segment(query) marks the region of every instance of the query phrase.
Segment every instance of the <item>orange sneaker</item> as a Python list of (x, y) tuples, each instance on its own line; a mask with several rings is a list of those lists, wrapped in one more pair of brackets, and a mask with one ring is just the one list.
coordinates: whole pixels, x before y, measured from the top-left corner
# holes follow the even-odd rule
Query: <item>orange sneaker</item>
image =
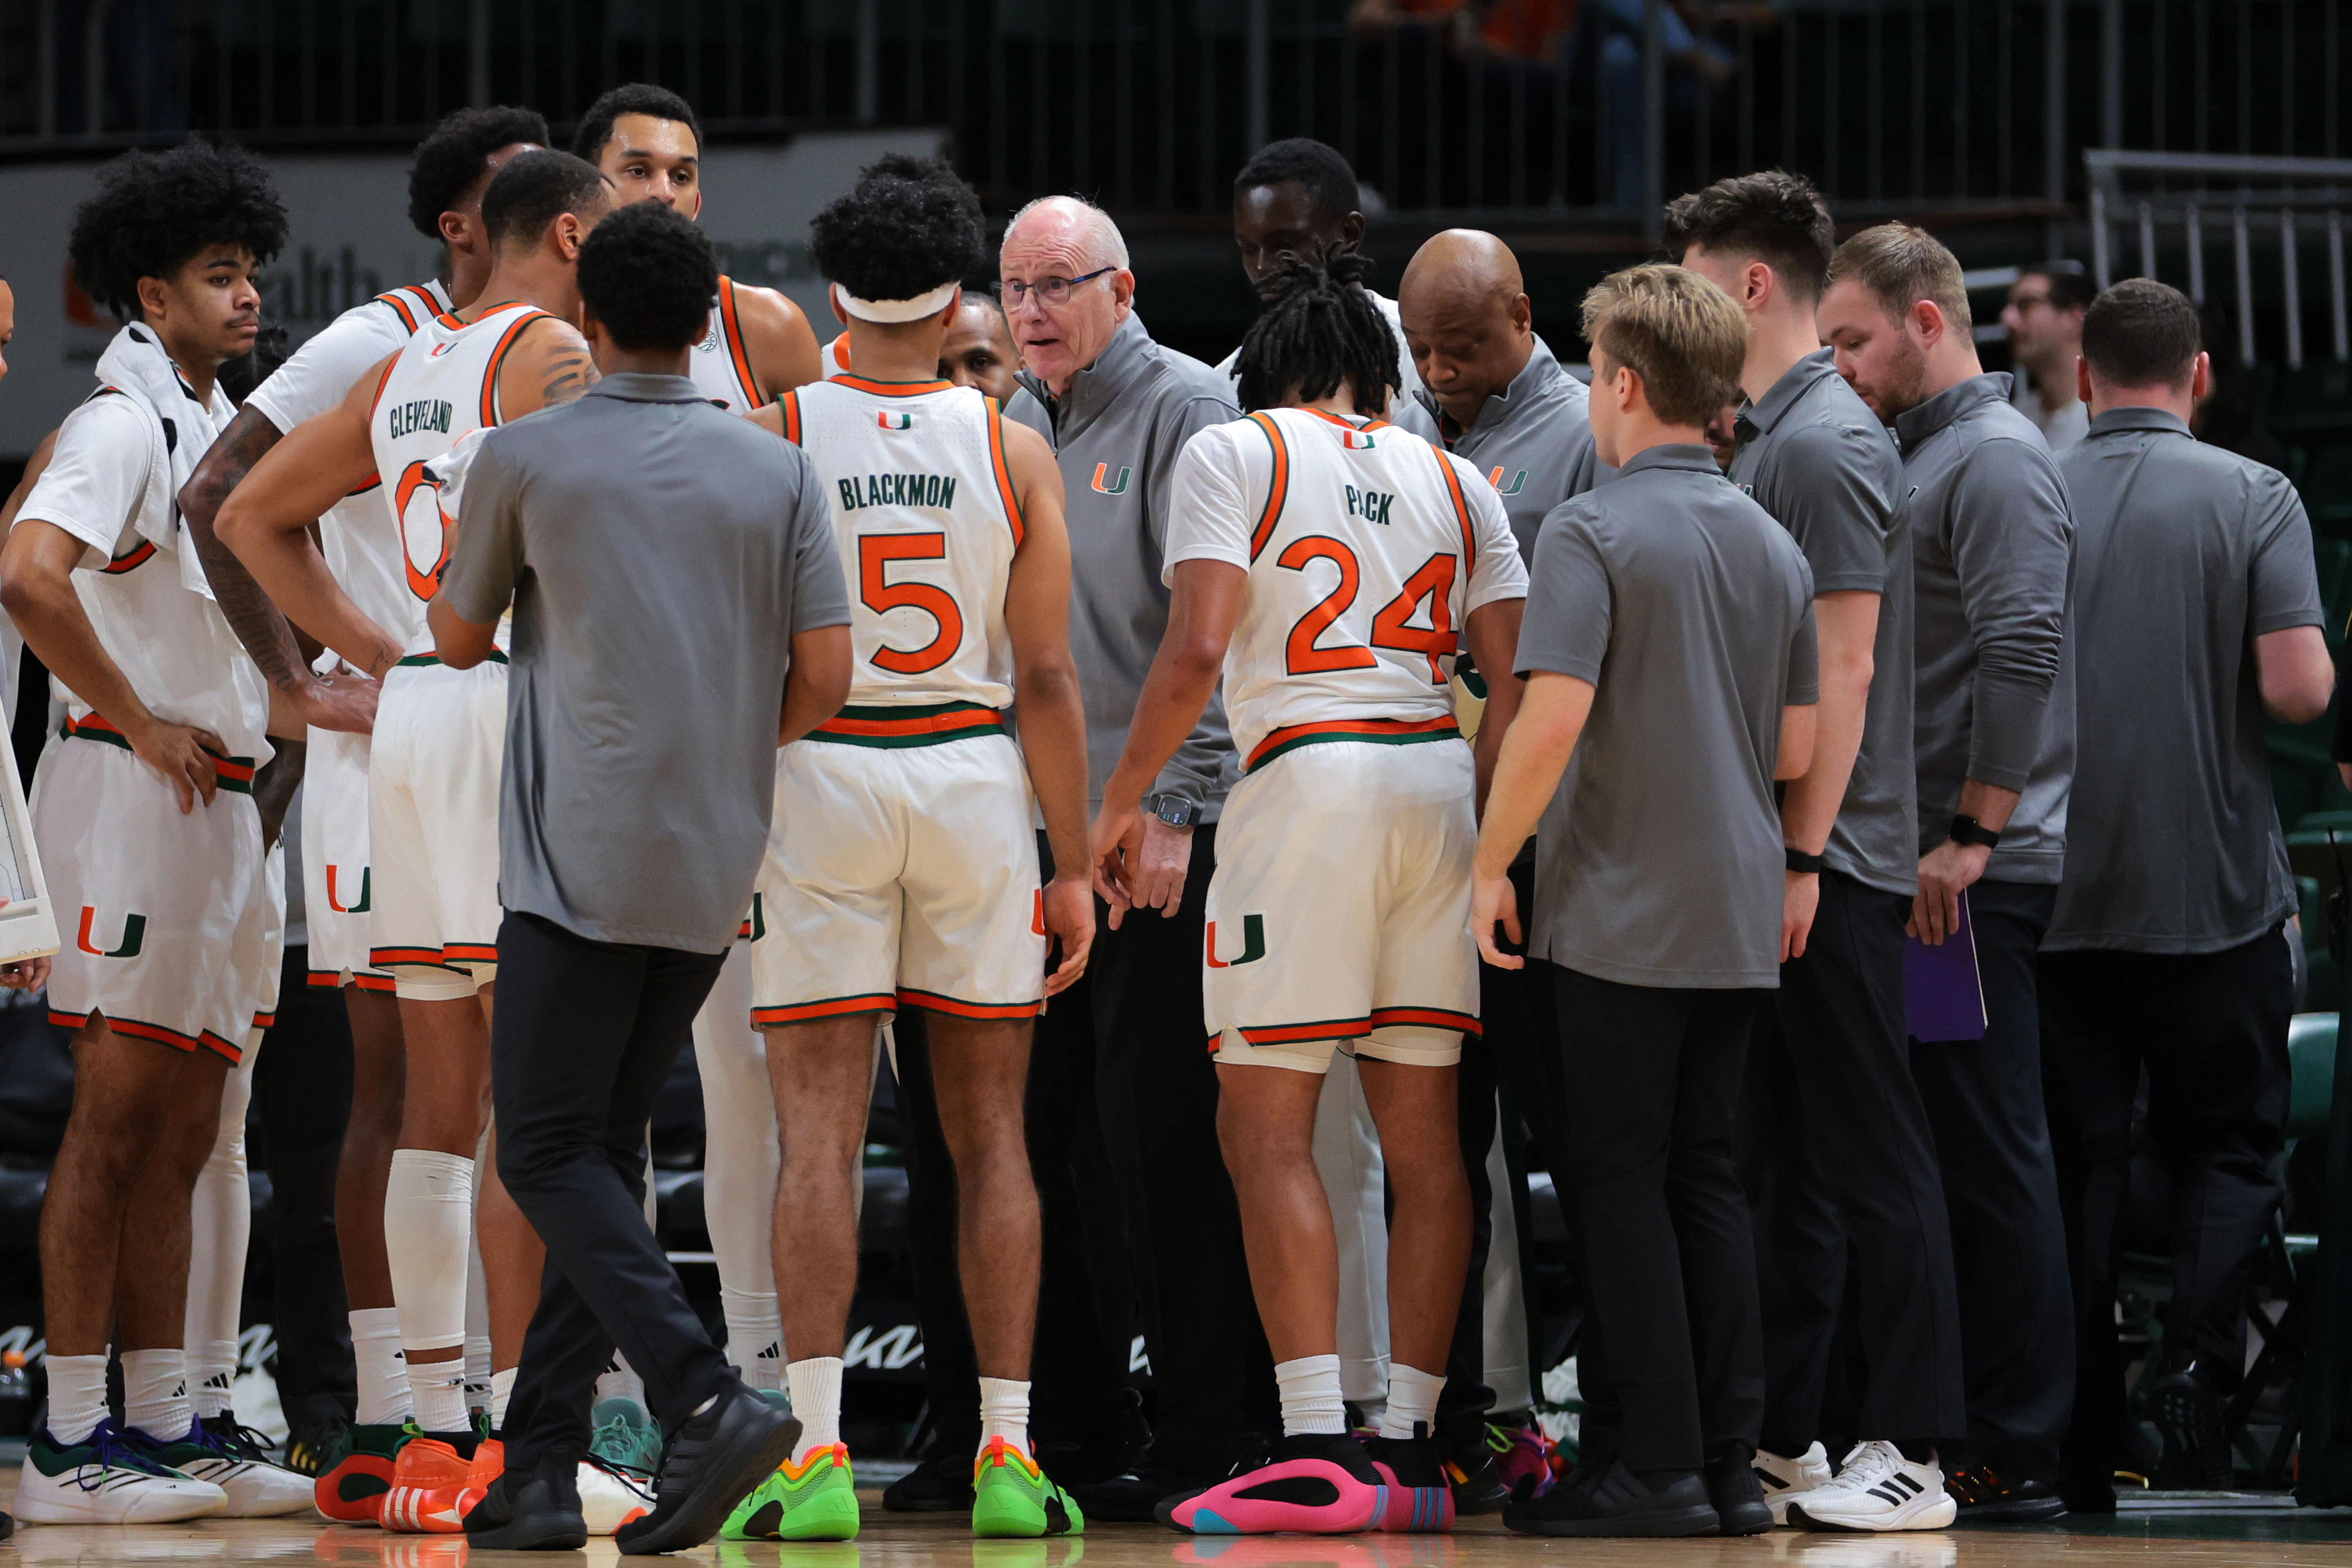
[(320, 1469), (314, 1484), (314, 1504), (328, 1519), (345, 1523), (376, 1525), (399, 1453), (414, 1434), (406, 1425), (352, 1426)]
[(460, 1521), (481, 1499), (505, 1470), (503, 1440), (485, 1437), (478, 1441), (465, 1488), (459, 1495), (457, 1506)]
[(395, 1460), (389, 1490), (384, 1494), (380, 1521), (384, 1530), (410, 1533), (460, 1533), (463, 1529), (463, 1496), (473, 1481), (473, 1464), (447, 1443), (429, 1437), (416, 1437), (402, 1448)]

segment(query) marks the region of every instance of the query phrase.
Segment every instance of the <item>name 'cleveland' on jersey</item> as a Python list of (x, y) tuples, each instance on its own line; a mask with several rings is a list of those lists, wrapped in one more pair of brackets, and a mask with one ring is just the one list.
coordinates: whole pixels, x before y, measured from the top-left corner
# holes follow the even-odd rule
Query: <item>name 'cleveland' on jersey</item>
[(1010, 571), (1023, 524), (1005, 464), (1000, 411), (983, 393), (947, 382), (893, 383), (843, 377), (798, 388), (782, 399), (785, 435), (805, 450), (825, 485), (845, 579), (853, 586), (852, 623), (855, 660), (848, 706), (903, 706), (960, 702), (1001, 710), (1012, 703), (1013, 664), (1003, 612)]
[(1528, 579), (1499, 501), (1476, 472), (1413, 434), (1380, 421), (1354, 422), (1314, 409), (1266, 410), (1199, 433), (1184, 448), (1174, 477), (1165, 577), (1183, 559), (1220, 559), (1248, 571), (1247, 601), (1227, 653), (1223, 688), (1237, 747), (1251, 768), (1291, 745), (1327, 733), (1360, 733), (1366, 723), (1450, 730), (1454, 717), (1449, 682), (1463, 626), (1471, 612), (1491, 601), (1525, 597)]

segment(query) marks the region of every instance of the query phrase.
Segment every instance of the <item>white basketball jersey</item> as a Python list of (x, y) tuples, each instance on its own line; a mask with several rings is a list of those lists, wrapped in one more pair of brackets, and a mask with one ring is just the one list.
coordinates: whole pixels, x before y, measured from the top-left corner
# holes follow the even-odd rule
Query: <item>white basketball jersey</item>
[(855, 662), (848, 704), (853, 707), (971, 704), (999, 710), (1011, 704), (1013, 663), (1003, 616), (1009, 572), (1024, 528), (1006, 467), (1000, 413), (992, 399), (949, 382), (891, 383), (838, 377), (799, 388), (782, 399), (785, 434), (807, 452), (826, 487), (845, 577), (851, 587)]
[(697, 390), (729, 413), (746, 413), (773, 400), (761, 389), (752, 370), (738, 317), (734, 284), (722, 274), (712, 304), (706, 333), (693, 347), (688, 371)]
[(505, 354), (530, 322), (548, 313), (518, 302), (495, 308), (469, 324), (444, 316), (422, 323), (387, 374), (371, 413), (372, 437), (383, 494), (401, 544), (403, 581), (413, 606), (414, 622), (406, 648), (408, 655), (431, 654), (435, 644), (424, 615), (447, 559), (453, 522), (441, 507), (440, 484), (427, 466), (471, 432), (500, 423), (496, 379)]
[(1351, 735), (1366, 738), (1451, 732), (1455, 719), (1449, 683), (1462, 627), (1471, 611), (1492, 600), (1525, 597), (1527, 579), (1500, 504), (1473, 470), (1421, 438), (1379, 420), (1360, 423), (1310, 409), (1279, 409), (1199, 433), (1181, 454), (1171, 495), (1166, 575), (1182, 559), (1222, 559), (1248, 571), (1247, 599), (1224, 663), (1223, 691), (1236, 744), (1249, 768), (1306, 740)]
[[(424, 606), (408, 591), (404, 578), (401, 540), (394, 518), (381, 497), (382, 482), (380, 475), (330, 508), (319, 523), (321, 552), (335, 580), (361, 611), (407, 646), (422, 630)], [(446, 293), (437, 283), (398, 288), (370, 302), (375, 315), (404, 342), (422, 323), (444, 316), (449, 310)], [(385, 353), (401, 345), (387, 342)]]

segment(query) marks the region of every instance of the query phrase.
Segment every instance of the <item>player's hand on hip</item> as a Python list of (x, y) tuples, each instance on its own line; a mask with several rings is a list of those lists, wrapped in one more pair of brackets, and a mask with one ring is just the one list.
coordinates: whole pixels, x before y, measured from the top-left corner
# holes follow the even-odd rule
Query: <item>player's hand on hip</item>
[(1050, 998), (1076, 982), (1085, 974), (1095, 934), (1094, 887), (1083, 873), (1057, 877), (1042, 891), (1042, 922), (1049, 937), (1059, 944), (1062, 962), (1046, 977), (1045, 994)]
[(1981, 845), (1967, 845), (1947, 840), (1921, 858), (1918, 873), (1919, 888), (1906, 933), (1929, 946), (1939, 946), (1958, 930), (1960, 893), (1982, 877), (1990, 859), (1990, 849)]
[(372, 735), (382, 682), (356, 672), (345, 671), (316, 677), (296, 688), (292, 695), (295, 711), (306, 725), (318, 729), (363, 735)]
[(213, 758), (226, 755), (226, 744), (210, 731), (151, 717), (134, 732), (125, 730), (136, 756), (163, 775), (179, 795), (183, 815), (193, 811), (199, 797), (206, 806), (213, 802), (218, 786)]
[(1518, 969), (1524, 967), (1524, 957), (1502, 950), (1496, 942), (1494, 927), (1499, 920), (1509, 941), (1517, 945), (1524, 940), (1517, 910), (1515, 888), (1507, 875), (1475, 880), (1471, 927), (1483, 960), (1500, 968)]
[(1817, 913), (1820, 892), (1820, 876), (1818, 873), (1785, 872), (1783, 918), (1780, 957), (1782, 963), (1803, 956), (1811, 929)]
[(1133, 901), (1138, 907), (1158, 908), (1164, 917), (1173, 917), (1181, 905), (1188, 877), (1193, 834), (1191, 828), (1172, 828), (1155, 816), (1146, 816), (1142, 822), (1140, 863), (1134, 874)]
[(1108, 927), (1118, 929), (1125, 914), (1133, 905), (1132, 886), (1134, 873), (1140, 857), (1144, 829), (1142, 813), (1137, 809), (1114, 810), (1107, 804), (1098, 814), (1090, 831), (1093, 890), (1108, 904)]

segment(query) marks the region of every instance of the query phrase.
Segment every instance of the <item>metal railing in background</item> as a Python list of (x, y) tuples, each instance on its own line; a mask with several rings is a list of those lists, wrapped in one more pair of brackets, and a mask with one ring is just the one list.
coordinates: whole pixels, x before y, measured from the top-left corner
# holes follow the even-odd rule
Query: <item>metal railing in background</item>
[(1593, 215), (1617, 226), (1654, 220), (1661, 198), (1729, 172), (1779, 163), (1811, 173), (1847, 214), (2058, 214), (2079, 201), (2076, 153), (2089, 145), (2268, 156), (2335, 156), (2347, 47), (2338, 0), (0, 0), (0, 155), (30, 156), (170, 139), (194, 125), (266, 144), (407, 141), (466, 102), (529, 101), (563, 123), (614, 81), (656, 78), (688, 95), (716, 134), (772, 135), (814, 124), (946, 125), (961, 165), (997, 203), (1077, 189), (1129, 211), (1206, 214), (1226, 208), (1233, 170), (1268, 138), (1309, 134), (1340, 146), (1391, 210)]
[[(2258, 362), (2256, 296), (2273, 297), (2257, 274), (2257, 252), (2274, 268), (2281, 356), (2290, 370), (2301, 369), (2305, 360), (2307, 253), (2317, 252), (2327, 295), (2328, 345), (2335, 361), (2352, 359), (2352, 301), (2347, 301), (2345, 252), (2346, 207), (2352, 199), (2352, 160), (2091, 151), (2085, 153), (2093, 277), (2103, 289), (2117, 276), (2166, 277), (2159, 262), (2177, 259), (2170, 276), (2200, 308), (2209, 302), (2210, 249), (2226, 246), (2228, 302), (2232, 305), (2241, 363)], [(2118, 228), (2128, 241), (2117, 246)]]

